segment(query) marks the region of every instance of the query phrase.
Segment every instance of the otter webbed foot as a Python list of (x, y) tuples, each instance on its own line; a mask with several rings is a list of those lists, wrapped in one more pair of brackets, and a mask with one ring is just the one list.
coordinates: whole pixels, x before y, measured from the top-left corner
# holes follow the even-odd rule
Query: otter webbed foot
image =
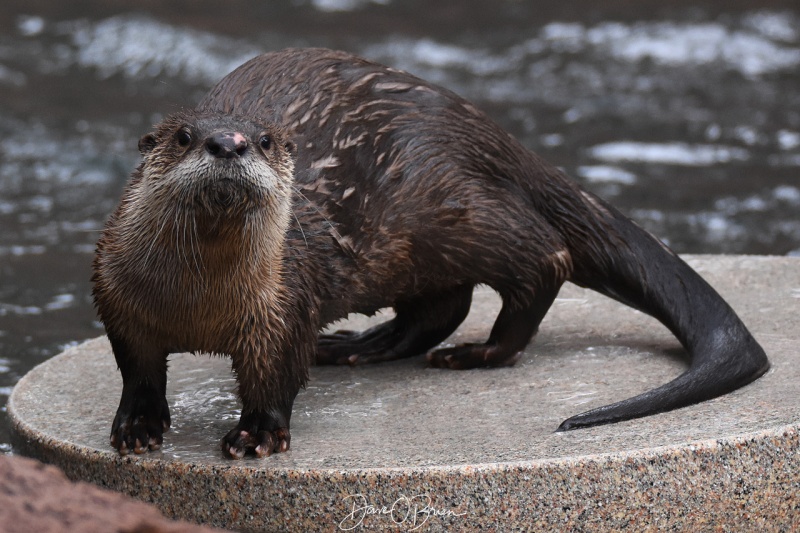
[(237, 426), (229, 432), (222, 440), (222, 451), (231, 459), (241, 459), (249, 452), (260, 458), (269, 456), (274, 453), (282, 453), (288, 451), (290, 447), (290, 431), (286, 417), (273, 415), (268, 413), (243, 413)]
[(140, 387), (132, 393), (123, 392), (119, 407), (113, 423), (110, 438), (111, 446), (117, 449), (121, 455), (127, 455), (131, 450), (137, 454), (159, 449), (163, 442), (163, 435), (170, 427), (170, 415), (166, 397), (151, 388)]
[(476, 368), (509, 367), (515, 365), (521, 357), (522, 351), (508, 351), (493, 345), (485, 344), (465, 344), (452, 347), (444, 348), (430, 352), (427, 356), (427, 360), (432, 367), (439, 368), (446, 368), (456, 370), (462, 370)]
[(398, 331), (395, 321), (392, 320), (362, 332), (346, 330), (340, 330), (330, 334), (323, 334), (319, 336), (316, 361), (317, 365), (351, 365), (373, 363), (394, 360), (415, 355), (405, 341), (401, 342), (404, 336), (402, 331)]
[(541, 286), (537, 295), (527, 307), (509, 304), (506, 299), (493, 327), (489, 338), (485, 344), (465, 344), (439, 349), (428, 354), (427, 358), (432, 367), (455, 369), (459, 370), (486, 367), (505, 367), (512, 366), (518, 362), (526, 346), (535, 334), (543, 318), (557, 295), (560, 284), (550, 286)]

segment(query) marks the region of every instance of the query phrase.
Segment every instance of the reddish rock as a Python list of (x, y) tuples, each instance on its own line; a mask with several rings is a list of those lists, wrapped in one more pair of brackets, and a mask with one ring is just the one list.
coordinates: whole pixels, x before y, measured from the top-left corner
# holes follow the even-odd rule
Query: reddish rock
[(68, 480), (59, 469), (25, 458), (0, 455), (0, 530), (6, 533), (54, 533), (58, 532), (107, 533), (212, 533), (217, 530), (188, 523), (168, 520), (154, 507), (113, 492), (82, 482), (74, 483)]

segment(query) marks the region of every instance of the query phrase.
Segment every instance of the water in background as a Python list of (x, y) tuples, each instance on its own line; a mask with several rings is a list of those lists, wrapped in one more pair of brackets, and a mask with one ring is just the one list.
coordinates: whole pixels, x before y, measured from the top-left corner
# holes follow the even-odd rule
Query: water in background
[[(0, 405), (4, 406), (13, 384), (32, 367), (72, 342), (102, 334), (91, 304), (89, 278), (94, 241), (137, 160), (137, 138), (166, 113), (194, 104), (215, 81), (258, 52), (290, 46), (325, 46), (350, 50), (435, 81), (472, 100), (522, 141), (684, 253), (800, 254), (800, 7), (794, 2), (771, 0), (758, 3), (713, 1), (660, 3), (613, 0), (602, 4), (580, 0), (569, 2), (442, 2), (387, 0), (311, 0), (168, 3), (142, 0), (134, 12), (122, 1), (53, 2), (51, 7), (14, 0), (5, 0), (0, 19)], [(0, 413), (0, 452), (10, 451), (6, 416)]]

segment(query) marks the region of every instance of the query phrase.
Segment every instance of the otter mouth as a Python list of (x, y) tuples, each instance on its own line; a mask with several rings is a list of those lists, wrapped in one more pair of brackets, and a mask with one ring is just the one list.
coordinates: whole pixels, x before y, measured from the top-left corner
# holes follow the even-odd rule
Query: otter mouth
[(206, 185), (199, 190), (196, 199), (197, 204), (206, 212), (213, 215), (227, 214), (232, 215), (242, 213), (259, 206), (262, 195), (250, 185), (241, 181), (230, 178), (220, 178)]
[(204, 192), (210, 204), (219, 209), (226, 210), (237, 203), (241, 198), (242, 194), (241, 187), (235, 183), (232, 179), (226, 178), (217, 181), (205, 188)]

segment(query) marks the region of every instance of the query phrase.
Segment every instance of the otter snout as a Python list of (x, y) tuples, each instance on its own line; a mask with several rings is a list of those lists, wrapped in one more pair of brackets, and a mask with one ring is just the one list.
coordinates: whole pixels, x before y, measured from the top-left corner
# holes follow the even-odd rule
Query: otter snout
[(217, 132), (208, 137), (205, 141), (205, 148), (208, 153), (217, 158), (226, 159), (242, 156), (246, 152), (248, 145), (247, 139), (243, 134), (236, 132)]

